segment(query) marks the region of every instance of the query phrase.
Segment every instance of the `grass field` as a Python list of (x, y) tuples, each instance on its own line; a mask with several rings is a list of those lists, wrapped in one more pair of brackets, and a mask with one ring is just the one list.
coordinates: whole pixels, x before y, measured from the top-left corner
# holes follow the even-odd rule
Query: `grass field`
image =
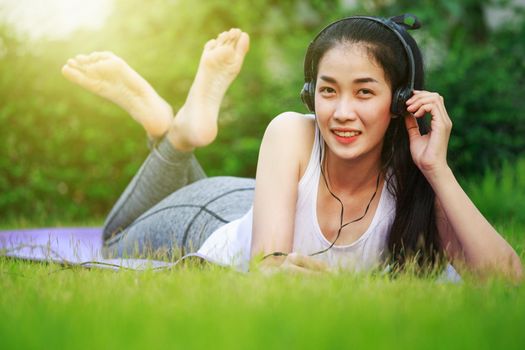
[[(347, 274), (302, 276), (286, 274), (267, 276), (258, 273), (242, 274), (223, 269), (188, 267), (170, 271), (120, 272), (80, 269), (62, 269), (59, 265), (40, 264), (0, 258), (0, 336), (2, 349), (60, 349), (161, 348), (250, 349), (296, 348), (437, 349), (525, 349), (525, 287), (495, 280), (482, 283), (467, 279), (458, 285), (404, 276), (394, 280), (381, 276)], [(524, 260), (523, 226), (507, 225), (500, 228)]]

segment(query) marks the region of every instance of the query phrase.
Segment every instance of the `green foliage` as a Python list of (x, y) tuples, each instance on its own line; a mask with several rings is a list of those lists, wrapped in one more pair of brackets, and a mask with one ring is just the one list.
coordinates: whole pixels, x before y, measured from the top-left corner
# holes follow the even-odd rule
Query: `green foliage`
[[(449, 147), (449, 160), (456, 173), (464, 177), (482, 173), (488, 167), (500, 168), (504, 161), (512, 161), (525, 151), (525, 101), (523, 97), (525, 90), (525, 40), (525, 7), (513, 7), (512, 2), (499, 0), (436, 0), (413, 1), (405, 0), (392, 1), (372, 1), (373, 13), (388, 16), (403, 13), (413, 13), (421, 20), (422, 26), (420, 30), (412, 32), (422, 48), (426, 65), (426, 89), (440, 93), (444, 97), (448, 112), (454, 124)], [(490, 29), (489, 20), (493, 11), (505, 9), (514, 15), (512, 20), (507, 18), (496, 29)], [(366, 6), (370, 12), (370, 1), (361, 1)]]
[(493, 35), (491, 45), (484, 45), (478, 48), (460, 46), (446, 57), (442, 66), (432, 72), (429, 83), (436, 91), (443, 91), (449, 114), (453, 120), (454, 126), (449, 148), (449, 157), (456, 170), (463, 175), (480, 173), (487, 167), (499, 167), (505, 161), (513, 161), (525, 151), (525, 101), (523, 97), (525, 82), (525, 42), (523, 38), (525, 34), (525, 21), (518, 32), (506, 30)]
[(218, 33), (231, 27), (239, 27), (251, 34), (251, 48), (241, 74), (227, 94), (221, 112), (219, 137), (213, 145), (196, 153), (209, 175), (232, 175), (254, 177), (258, 150), (265, 127), (271, 119), (283, 111), (294, 110), (305, 112), (298, 95), (303, 83), (302, 65), (305, 48), (315, 33), (329, 21), (354, 13), (391, 15), (403, 12), (413, 12), (421, 18), (425, 28), (416, 34), (428, 58), (428, 87), (443, 94), (455, 126), (450, 145), (450, 161), (463, 177), (480, 172), (488, 166), (500, 165), (506, 158), (510, 161), (525, 148), (523, 134), (525, 107), (522, 99), (525, 71), (523, 61), (525, 29), (522, 25), (490, 31), (479, 10), (486, 2), (440, 0), (436, 1), (364, 1), (354, 9), (346, 7), (343, 1), (296, 0), (278, 1), (259, 0), (226, 2), (222, 1), (119, 0), (104, 28), (97, 32), (80, 31), (64, 41), (32, 41), (14, 34), (12, 28), (0, 27), (0, 145), (0, 215), (4, 221), (10, 217), (39, 217), (41, 222), (59, 217), (64, 222), (104, 216), (148, 153), (144, 133), (134, 121), (117, 107), (74, 86), (61, 77), (60, 68), (68, 58), (80, 53), (109, 50), (122, 57), (152, 84), (159, 94), (177, 109), (182, 105), (195, 73), (203, 44)]
[(525, 211), (523, 210), (525, 201), (525, 158), (521, 158), (514, 164), (504, 163), (500, 172), (496, 172), (487, 170), (481, 179), (472, 179), (466, 182), (466, 190), (470, 197), (479, 209), (490, 221), (510, 224), (517, 223), (525, 223)]

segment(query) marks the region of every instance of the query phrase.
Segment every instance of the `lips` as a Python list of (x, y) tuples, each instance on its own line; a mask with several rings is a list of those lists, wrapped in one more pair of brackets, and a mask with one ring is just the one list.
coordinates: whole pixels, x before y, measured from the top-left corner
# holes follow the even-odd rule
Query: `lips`
[(337, 141), (343, 144), (348, 144), (356, 140), (359, 135), (361, 135), (361, 131), (356, 130), (340, 129), (333, 129), (332, 132), (334, 134)]

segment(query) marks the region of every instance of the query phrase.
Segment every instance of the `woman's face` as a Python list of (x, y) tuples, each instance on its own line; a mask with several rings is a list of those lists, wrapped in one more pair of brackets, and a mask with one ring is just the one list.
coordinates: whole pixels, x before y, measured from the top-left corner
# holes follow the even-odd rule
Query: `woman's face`
[(390, 85), (386, 80), (382, 67), (372, 59), (365, 46), (357, 44), (345, 44), (336, 46), (325, 53), (318, 66), (315, 96), (315, 108), (317, 120), (321, 133), (328, 147), (328, 151), (341, 160), (358, 160), (367, 157), (376, 157), (380, 159), (384, 136), (391, 119), (390, 109), (392, 94)]

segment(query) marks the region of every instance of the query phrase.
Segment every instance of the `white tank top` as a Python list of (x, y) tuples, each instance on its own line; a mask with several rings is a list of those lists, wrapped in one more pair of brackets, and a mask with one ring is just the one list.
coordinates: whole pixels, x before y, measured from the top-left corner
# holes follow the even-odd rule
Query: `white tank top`
[[(383, 186), (378, 206), (370, 225), (360, 238), (351, 244), (347, 245), (335, 245), (327, 251), (312, 258), (324, 261), (334, 267), (359, 271), (372, 269), (381, 263), (386, 246), (386, 240), (395, 216), (395, 200), (388, 190)], [(316, 125), (315, 138), (309, 162), (305, 171), (298, 185), (298, 196), (296, 208), (293, 247), (293, 251), (301, 254), (308, 255), (328, 248), (331, 244), (322, 233), (317, 218), (317, 198), (320, 175), (320, 154), (325, 146)], [(215, 231), (204, 243), (197, 253), (209, 260), (222, 265), (230, 265), (242, 271), (247, 271), (249, 266), (252, 230), (253, 212), (253, 207), (241, 218), (225, 225)]]
[[(395, 217), (395, 200), (385, 184), (382, 190), (377, 208), (368, 229), (353, 243), (346, 245), (335, 245), (326, 252), (314, 256), (314, 258), (324, 261), (331, 266), (358, 271), (372, 269), (382, 262), (386, 246), (387, 236)], [(328, 248), (332, 242), (328, 241), (321, 231), (317, 216), (317, 198), (320, 179), (320, 164), (321, 154), (324, 150), (324, 143), (316, 126), (316, 133), (309, 163), (298, 185), (298, 196), (295, 221), (293, 251), (306, 255), (312, 254)]]

